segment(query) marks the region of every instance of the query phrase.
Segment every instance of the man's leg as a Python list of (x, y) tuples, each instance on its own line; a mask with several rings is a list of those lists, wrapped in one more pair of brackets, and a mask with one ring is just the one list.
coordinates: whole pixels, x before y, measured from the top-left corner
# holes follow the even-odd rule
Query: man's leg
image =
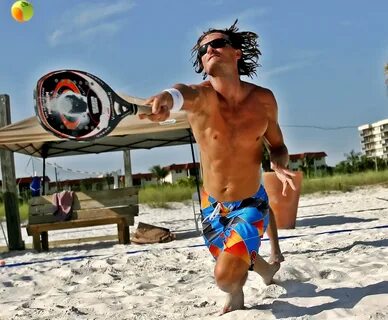
[(267, 232), (270, 242), (271, 250), (271, 254), (268, 262), (271, 264), (275, 262), (280, 264), (283, 260), (284, 262), (284, 257), (282, 253), (279, 245), (277, 227), (275, 218), (272, 210), (270, 207), (269, 212), (269, 224), (266, 232)]
[(269, 263), (264, 260), (260, 255), (257, 255), (255, 261), (254, 267), (254, 271), (258, 273), (263, 279), (263, 280), (266, 285), (270, 285), (273, 281), (273, 277), (279, 269), (280, 267), (280, 263), (278, 262)]
[(246, 281), (248, 273), (249, 266), (245, 261), (240, 258), (233, 255), (227, 252), (222, 252), (217, 259), (214, 271), (215, 280), (217, 285), (220, 289), (228, 294), (222, 313), (230, 312), (234, 310), (243, 309), (244, 305), (244, 300), (243, 287)]

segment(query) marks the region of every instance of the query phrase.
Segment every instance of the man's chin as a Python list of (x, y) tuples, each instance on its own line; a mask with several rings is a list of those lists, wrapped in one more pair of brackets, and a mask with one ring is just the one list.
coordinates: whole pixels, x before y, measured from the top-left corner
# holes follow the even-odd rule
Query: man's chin
[(206, 73), (210, 76), (216, 76), (219, 72), (216, 71), (220, 69), (220, 65), (217, 63), (212, 63), (209, 67), (207, 72)]

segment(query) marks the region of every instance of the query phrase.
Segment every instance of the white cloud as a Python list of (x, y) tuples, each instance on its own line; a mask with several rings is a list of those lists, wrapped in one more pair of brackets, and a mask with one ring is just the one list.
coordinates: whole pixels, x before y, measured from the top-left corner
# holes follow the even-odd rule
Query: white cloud
[(278, 66), (273, 68), (268, 71), (261, 72), (261, 76), (266, 78), (267, 79), (274, 76), (281, 74), (287, 73), (294, 70), (304, 68), (313, 64), (313, 62), (309, 61), (299, 61), (301, 62), (296, 62), (281, 66)]
[(274, 76), (279, 76), (277, 75), (284, 74), (296, 70), (305, 68), (311, 66), (315, 64), (317, 60), (319, 60), (321, 56), (325, 54), (324, 51), (303, 49), (301, 50), (295, 51), (289, 54), (290, 62), (286, 64), (277, 66), (269, 69), (268, 71), (261, 71), (261, 75), (264, 79), (268, 79)]
[(122, 14), (130, 10), (134, 5), (131, 1), (118, 1), (115, 3), (107, 3), (95, 4), (90, 10), (90, 5), (84, 7), (80, 13), (75, 20), (80, 26), (89, 25), (87, 24), (98, 22), (107, 19), (112, 16)]
[(55, 46), (66, 43), (66, 44), (75, 42), (88, 38), (89, 41), (94, 37), (111, 36), (120, 30), (125, 21), (122, 16), (126, 14), (132, 9), (134, 5), (132, 1), (119, 0), (115, 2), (105, 1), (106, 2), (96, 4), (91, 8), (84, 3), (81, 4), (64, 13), (60, 22), (59, 21), (60, 28), (54, 30), (49, 34), (48, 39), (49, 44), (54, 47)]

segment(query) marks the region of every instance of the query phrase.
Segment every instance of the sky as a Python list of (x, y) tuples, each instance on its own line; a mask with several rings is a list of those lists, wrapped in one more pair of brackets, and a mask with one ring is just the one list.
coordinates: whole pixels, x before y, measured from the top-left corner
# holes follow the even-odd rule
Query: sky
[[(139, 97), (148, 97), (176, 83), (199, 83), (203, 78), (193, 70), (190, 50), (200, 35), (209, 28), (228, 28), (237, 18), (240, 31), (250, 30), (258, 34), (261, 55), (256, 77), (242, 79), (273, 90), (279, 106), (279, 121), (289, 153), (327, 152), (327, 163), (332, 166), (344, 159), (351, 150), (362, 151), (357, 126), (388, 118), (388, 90), (385, 85), (384, 66), (388, 61), (388, 0), (315, 0), (262, 0), (102, 0), (32, 1), (36, 13), (28, 23), (18, 23), (11, 18), (10, 9), (14, 1), (0, 0), (0, 94), (10, 94), (12, 123), (34, 115), (32, 92), (38, 79), (48, 72), (58, 69), (78, 69), (87, 71), (100, 77), (116, 91)], [(97, 172), (102, 173), (123, 170), (123, 152), (105, 154), (47, 159), (48, 170), (55, 165), (62, 168), (61, 177), (74, 171), (84, 174)], [(148, 172), (153, 165), (166, 165), (191, 162), (190, 146), (131, 151), (133, 173)], [(42, 160), (15, 153), (16, 177), (29, 176), (41, 169)]]

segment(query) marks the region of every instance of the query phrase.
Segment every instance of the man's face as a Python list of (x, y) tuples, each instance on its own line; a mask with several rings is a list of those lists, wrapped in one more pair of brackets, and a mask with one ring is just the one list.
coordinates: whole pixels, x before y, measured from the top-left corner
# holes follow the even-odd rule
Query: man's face
[(226, 35), (222, 33), (210, 33), (203, 38), (199, 46), (198, 52), (201, 57), (201, 60), (204, 67), (204, 71), (210, 75), (214, 72), (216, 67), (221, 65), (232, 64), (233, 66), (237, 66), (237, 62), (241, 55), (241, 51), (236, 49), (232, 47), (231, 43)]

